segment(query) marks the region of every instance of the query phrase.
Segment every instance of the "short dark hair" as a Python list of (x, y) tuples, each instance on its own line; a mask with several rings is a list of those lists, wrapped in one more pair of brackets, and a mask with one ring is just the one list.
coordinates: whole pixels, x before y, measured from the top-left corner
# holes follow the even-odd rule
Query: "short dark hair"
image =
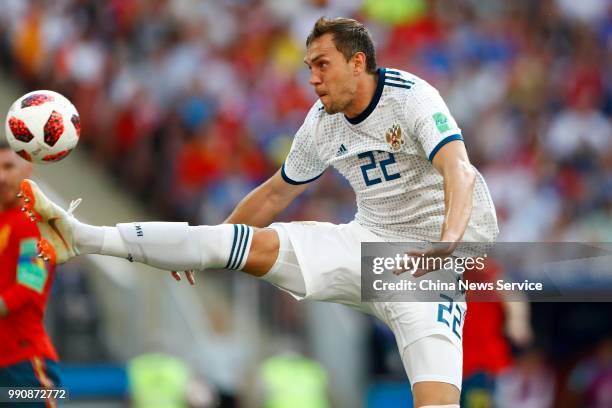
[(370, 33), (363, 24), (353, 19), (347, 18), (331, 18), (321, 17), (316, 22), (311, 32), (308, 36), (306, 42), (307, 47), (316, 39), (328, 33), (332, 34), (334, 43), (338, 51), (342, 53), (347, 61), (357, 52), (363, 52), (366, 57), (366, 69), (368, 73), (375, 73), (377, 68), (375, 49)]

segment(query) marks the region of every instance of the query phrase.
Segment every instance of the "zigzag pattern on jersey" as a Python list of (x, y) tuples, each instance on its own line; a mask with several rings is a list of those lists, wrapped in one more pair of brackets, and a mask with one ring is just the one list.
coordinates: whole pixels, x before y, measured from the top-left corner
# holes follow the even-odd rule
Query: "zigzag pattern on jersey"
[(412, 86), (415, 85), (415, 82), (407, 79), (403, 78), (402, 73), (398, 71), (386, 69), (385, 74), (385, 80), (384, 84), (388, 86), (396, 87), (400, 88), (411, 89)]

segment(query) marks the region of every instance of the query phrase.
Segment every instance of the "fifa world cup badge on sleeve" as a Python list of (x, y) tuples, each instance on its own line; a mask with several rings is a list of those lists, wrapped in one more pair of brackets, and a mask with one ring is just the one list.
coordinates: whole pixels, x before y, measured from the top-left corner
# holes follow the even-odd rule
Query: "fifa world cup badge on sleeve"
[(439, 112), (433, 115), (433, 120), (434, 118), (435, 122), (437, 128), (440, 133), (444, 133), (450, 129), (450, 127), (448, 123), (448, 118), (443, 113)]

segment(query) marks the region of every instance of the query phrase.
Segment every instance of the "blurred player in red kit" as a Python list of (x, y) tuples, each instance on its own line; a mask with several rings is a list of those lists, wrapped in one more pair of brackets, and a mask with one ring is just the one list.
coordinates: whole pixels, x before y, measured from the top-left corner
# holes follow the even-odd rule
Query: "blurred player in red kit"
[[(464, 357), (463, 370), (464, 380), (460, 406), (468, 408), (486, 408), (493, 407), (497, 375), (512, 365), (512, 356), (511, 345), (518, 347), (524, 347), (530, 344), (533, 338), (529, 319), (530, 311), (528, 302), (508, 301), (501, 292), (468, 292), (467, 297), (469, 308), (469, 312), (466, 316), (463, 334), (464, 338), (463, 347)], [(501, 277), (501, 265), (489, 259), (486, 263), (485, 269), (481, 271), (473, 270), (466, 271), (464, 278), (471, 282), (494, 282)], [(517, 293), (514, 298), (520, 298)]]
[[(0, 140), (0, 383), (0, 387), (18, 388), (31, 387), (46, 389), (58, 388), (59, 380), (57, 373), (57, 354), (43, 325), (43, 318), (55, 268), (44, 263), (42, 259), (38, 258), (36, 246), (40, 236), (38, 228), (20, 208), (18, 197), (20, 182), (31, 173), (31, 165), (22, 159), (5, 144), (4, 140)], [(48, 400), (40, 406), (56, 406), (54, 400)]]

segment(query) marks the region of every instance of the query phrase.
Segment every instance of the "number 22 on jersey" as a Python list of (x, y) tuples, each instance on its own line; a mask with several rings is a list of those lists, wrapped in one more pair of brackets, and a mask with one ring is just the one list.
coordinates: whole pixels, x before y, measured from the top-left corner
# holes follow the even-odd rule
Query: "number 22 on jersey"
[[(386, 167), (396, 163), (395, 157), (393, 153), (381, 151), (369, 151), (358, 154), (358, 159), (365, 159), (365, 163), (360, 166), (361, 170), (366, 186), (370, 186), (378, 184), (384, 180), (389, 181), (397, 179), (401, 177), (401, 173), (393, 173)], [(380, 167), (380, 171), (375, 171), (378, 167)], [(379, 159), (383, 156), (383, 160)]]

